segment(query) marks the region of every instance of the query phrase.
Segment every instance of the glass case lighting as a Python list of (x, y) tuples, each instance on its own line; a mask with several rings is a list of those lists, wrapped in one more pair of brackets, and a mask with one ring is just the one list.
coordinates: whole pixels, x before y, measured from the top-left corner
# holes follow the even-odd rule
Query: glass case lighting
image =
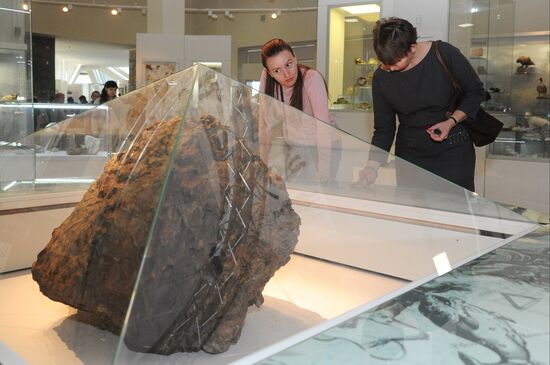
[(355, 16), (347, 16), (344, 18), (344, 22), (349, 23), (355, 23), (359, 22), (358, 18)]

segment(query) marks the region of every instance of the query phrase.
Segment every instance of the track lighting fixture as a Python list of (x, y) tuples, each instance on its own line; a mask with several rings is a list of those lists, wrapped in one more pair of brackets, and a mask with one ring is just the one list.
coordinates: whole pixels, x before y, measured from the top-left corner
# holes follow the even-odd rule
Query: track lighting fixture
[(22, 9), (25, 11), (29, 11), (30, 8), (29, 7), (28, 3), (24, 2), (22, 5)]
[(110, 15), (115, 15), (113, 16), (117, 15), (122, 12), (122, 8), (119, 7), (115, 9), (111, 9), (110, 13), (112, 14)]
[(277, 11), (272, 13), (271, 16), (272, 19), (276, 19), (281, 16), (281, 12), (282, 11), (278, 10)]
[(218, 19), (218, 15), (213, 12), (212, 10), (208, 10), (208, 15), (211, 19), (216, 20)]
[(225, 13), (225, 17), (227, 17), (227, 18), (232, 20), (233, 18), (234, 20), (234, 16), (229, 10), (225, 10), (224, 15)]
[(63, 6), (61, 10), (63, 11), (61, 12), (67, 13), (73, 9), (73, 5), (72, 4), (68, 4), (68, 5)]

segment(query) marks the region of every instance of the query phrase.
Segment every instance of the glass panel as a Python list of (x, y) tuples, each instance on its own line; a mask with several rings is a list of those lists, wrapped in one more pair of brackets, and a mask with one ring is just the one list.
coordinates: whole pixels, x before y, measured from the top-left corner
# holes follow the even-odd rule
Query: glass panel
[(7, 142), (11, 142), (33, 132), (33, 122), (32, 109), (21, 106), (32, 102), (32, 58), (30, 39), (30, 11), (24, 7), (28, 2), (17, 0), (2, 0), (0, 4), (0, 72), (1, 76), (0, 81), (0, 145)]
[(550, 75), (548, 31), (548, 26), (545, 32), (535, 31), (519, 33), (515, 31), (516, 6), (519, 2), (504, 0), (451, 0), (450, 5), (450, 23), (449, 40), (467, 55), (486, 87), (486, 100), (483, 105), (489, 112), (497, 117), (504, 125), (502, 132), (494, 143), (489, 146), (490, 156), (498, 157), (516, 158), (547, 161), (550, 156), (550, 99), (547, 86)]
[[(262, 93), (253, 98), (251, 89), (200, 64), (61, 123), (55, 136), (70, 136), (93, 121), (95, 113), (101, 113), (100, 148), (112, 154), (102, 173), (63, 223), (54, 231), (51, 241), (33, 266), (32, 303), (40, 303), (35, 317), (57, 318), (62, 343), (51, 344), (52, 321), (38, 325), (40, 334), (27, 332), (18, 320), (27, 316), (11, 301), (0, 305), (10, 315), (9, 326), (0, 327), (0, 339), (32, 364), (59, 363), (68, 351), (82, 359), (100, 357), (115, 364), (142, 363), (214, 364), (231, 362), (326, 322), (361, 306), (392, 298), (398, 290), (415, 287), (536, 228), (527, 219), (369, 145)], [(355, 185), (357, 173), (373, 153), (388, 159), (373, 186)], [(49, 145), (38, 138), (50, 128), (21, 141), (21, 149)], [(48, 297), (79, 309), (78, 313), (64, 305), (54, 315), (38, 288)], [(25, 340), (44, 345), (44, 351), (24, 351)], [(32, 279), (27, 274), (6, 277), (5, 285)], [(61, 146), (58, 138), (44, 139)]]
[(370, 3), (331, 8), (329, 18), (329, 37), (328, 80), (329, 94), (333, 101), (330, 109), (363, 110), (368, 110), (372, 108), (372, 92), (371, 87), (373, 74), (379, 63), (373, 49), (372, 31), (376, 22), (380, 17), (380, 3)]
[(450, 273), (440, 277), (383, 304), (357, 315), (298, 344), (261, 361), (248, 361), (265, 365), (339, 364), (396, 364), (400, 365), (522, 363), (540, 364), (547, 363), (549, 358), (549, 310), (548, 253), (549, 249), (548, 228), (542, 228), (536, 232), (485, 255)]
[[(321, 270), (326, 275), (341, 275), (342, 263), (355, 274), (371, 272), (392, 276), (390, 287), (403, 287), (408, 281), (419, 282), (444, 272), (533, 228), (531, 223), (512, 212), (393, 157), (374, 185), (364, 189), (354, 186), (354, 171), (361, 167), (369, 153), (385, 153), (265, 95), (252, 100), (250, 88), (198, 66), (190, 103), (179, 125), (174, 125), (170, 153), (154, 200), (147, 199), (148, 207), (156, 206), (154, 216), (150, 216), (144, 257), (139, 270), (129, 309), (125, 317), (115, 364), (153, 361), (158, 354), (172, 354), (178, 363), (228, 363), (297, 332), (284, 326), (269, 330), (269, 336), (263, 336), (273, 318), (258, 318), (244, 343), (230, 344), (240, 336), (240, 325), (250, 303), (258, 303), (267, 268), (277, 268), (285, 249), (290, 251), (296, 228), (292, 214), (297, 213), (301, 222), (298, 243), (290, 260), (307, 266), (310, 256), (329, 264)], [(352, 301), (344, 301), (334, 306), (312, 302), (305, 293), (319, 289), (319, 278), (303, 278), (299, 270), (288, 273), (288, 278), (277, 278), (263, 293), (309, 310), (290, 315), (295, 320), (304, 320), (305, 313), (320, 315), (327, 321), (355, 307)], [(142, 195), (130, 190), (121, 192), (121, 204)], [(284, 307), (271, 301), (269, 309), (281, 314)], [(177, 352), (198, 350), (214, 353), (193, 355)], [(293, 213), (285, 211), (287, 194), (292, 202)], [(320, 322), (313, 320), (299, 329), (304, 330)], [(128, 220), (144, 220), (145, 216), (131, 215)], [(293, 287), (298, 280), (301, 296)], [(258, 156), (271, 168), (266, 171)], [(138, 163), (133, 170), (144, 169)], [(416, 263), (407, 259), (414, 255)]]

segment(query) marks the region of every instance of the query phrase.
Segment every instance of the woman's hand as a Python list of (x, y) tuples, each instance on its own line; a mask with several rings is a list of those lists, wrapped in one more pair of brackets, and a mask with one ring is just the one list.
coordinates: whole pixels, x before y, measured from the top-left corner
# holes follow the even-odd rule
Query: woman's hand
[(455, 124), (451, 118), (447, 120), (443, 121), (432, 126), (426, 130), (432, 140), (437, 142), (441, 142), (445, 140), (448, 136), (451, 130)]
[(359, 188), (363, 188), (373, 184), (376, 180), (378, 176), (378, 169), (380, 164), (374, 161), (369, 161), (365, 167), (359, 172), (358, 177), (358, 181), (354, 182), (352, 186)]

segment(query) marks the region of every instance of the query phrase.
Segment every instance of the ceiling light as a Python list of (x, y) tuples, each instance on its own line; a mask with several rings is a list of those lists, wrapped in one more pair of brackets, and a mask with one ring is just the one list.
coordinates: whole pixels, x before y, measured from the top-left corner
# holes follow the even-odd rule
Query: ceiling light
[(470, 11), (471, 13), (475, 13), (479, 12), (479, 8), (475, 7), (472, 7)]
[(359, 22), (358, 18), (354, 16), (350, 17), (346, 17), (344, 18), (344, 22), (349, 23), (355, 23)]
[(115, 16), (116, 15), (117, 15), (122, 12), (122, 10), (119, 6), (118, 8), (114, 9), (111, 10), (110, 13)]
[(470, 23), (462, 23), (464, 24), (459, 24), (458, 27), (460, 27), (465, 28), (474, 26), (474, 24)]
[(229, 19), (234, 19), (234, 15), (228, 10), (225, 10), (225, 17), (227, 17)]
[(22, 9), (26, 11), (30, 10), (29, 9), (29, 5), (27, 3), (23, 3), (22, 5)]
[(282, 11), (278, 10), (277, 11), (272, 13), (271, 16), (272, 19), (276, 19), (281, 16), (281, 12)]
[(368, 4), (364, 5), (360, 5), (343, 7), (340, 8), (347, 12), (354, 15), (362, 14), (379, 13), (380, 13), (380, 6), (376, 4)]
[(68, 5), (63, 6), (61, 10), (63, 11), (61, 12), (67, 13), (73, 9), (73, 5), (72, 4), (68, 4)]

